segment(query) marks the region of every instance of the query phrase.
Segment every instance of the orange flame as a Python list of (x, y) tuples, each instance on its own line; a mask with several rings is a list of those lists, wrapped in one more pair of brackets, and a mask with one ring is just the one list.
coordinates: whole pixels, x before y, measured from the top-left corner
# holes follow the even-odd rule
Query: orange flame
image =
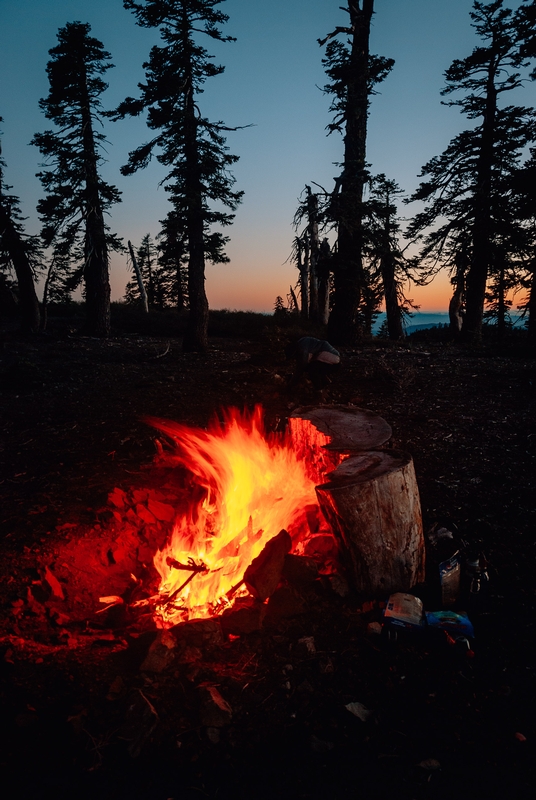
[[(169, 543), (155, 555), (154, 564), (161, 577), (159, 592), (166, 600), (157, 610), (163, 625), (167, 626), (186, 619), (208, 617), (223, 609), (242, 582), (245, 570), (269, 540), (283, 528), (292, 531), (304, 514), (306, 507), (316, 503), (315, 483), (307, 474), (305, 460), (298, 458), (293, 447), (290, 434), (267, 434), (264, 429), (262, 408), (258, 405), (251, 414), (233, 409), (225, 412), (223, 425), (216, 420), (207, 431), (168, 421), (152, 419), (151, 423), (173, 439), (177, 448), (172, 459), (184, 465), (193, 475), (191, 508), (175, 524)], [(176, 568), (179, 564), (188, 566), (189, 560), (206, 572)], [(329, 438), (319, 434), (324, 445)]]

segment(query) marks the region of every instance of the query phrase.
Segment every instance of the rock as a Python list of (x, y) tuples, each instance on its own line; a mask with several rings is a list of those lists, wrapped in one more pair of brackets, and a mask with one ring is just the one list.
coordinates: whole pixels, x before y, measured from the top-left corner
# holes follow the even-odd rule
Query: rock
[(172, 522), (176, 516), (176, 512), (173, 506), (154, 499), (149, 498), (147, 504), (149, 512), (158, 520), (164, 522)]
[(289, 552), (292, 546), (292, 539), (286, 530), (282, 530), (276, 536), (269, 540), (259, 555), (251, 562), (244, 575), (244, 582), (249, 592), (257, 599), (263, 601), (272, 595), (281, 580), (285, 557)]
[(203, 649), (203, 648), (217, 646), (223, 644), (223, 634), (221, 625), (219, 619), (195, 619), (175, 625), (171, 630), (180, 644), (186, 644)]
[(284, 618), (298, 615), (305, 612), (307, 608), (305, 601), (301, 598), (293, 587), (289, 586), (281, 586), (271, 596), (267, 606), (267, 611), (265, 620), (265, 624), (276, 624), (279, 620)]
[(305, 585), (314, 581), (318, 576), (318, 564), (313, 558), (295, 555), (289, 553), (285, 556), (282, 577), (290, 583), (297, 586)]
[(121, 727), (118, 732), (119, 737), (129, 742), (128, 752), (131, 757), (135, 758), (139, 756), (145, 744), (154, 731), (159, 721), (158, 713), (151, 702), (142, 691), (139, 689), (132, 693), (128, 700), (127, 711), (124, 723)]
[(221, 695), (216, 686), (206, 684), (199, 687), (201, 699), (200, 717), (201, 723), (209, 728), (220, 728), (230, 723), (232, 716), (232, 709), (228, 702)]
[(223, 632), (226, 636), (247, 634), (260, 629), (266, 612), (266, 606), (263, 604), (251, 598), (244, 598), (235, 602), (233, 608), (227, 610), (220, 616), (220, 620)]
[(174, 660), (177, 648), (177, 640), (170, 630), (163, 630), (159, 632), (149, 648), (147, 655), (140, 668), (143, 672), (154, 672), (159, 673), (165, 670)]
[(372, 636), (377, 635), (381, 635), (382, 631), (382, 626), (378, 621), (374, 621), (367, 624), (367, 633)]

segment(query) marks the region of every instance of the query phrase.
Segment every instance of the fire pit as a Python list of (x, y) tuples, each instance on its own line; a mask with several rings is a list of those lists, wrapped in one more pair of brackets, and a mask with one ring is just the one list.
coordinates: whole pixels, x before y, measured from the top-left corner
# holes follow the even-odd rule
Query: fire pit
[(68, 542), (49, 571), (64, 587), (64, 598), (53, 598), (66, 618), (88, 616), (99, 623), (146, 628), (169, 628), (181, 623), (224, 615), (228, 633), (259, 627), (268, 611), (283, 606), (282, 614), (300, 612), (299, 582), (344, 572), (354, 589), (372, 597), (408, 589), (423, 579), (424, 551), (417, 485), (410, 456), (381, 448), (390, 440), (391, 427), (379, 416), (352, 406), (297, 409), (290, 417), (285, 433), (266, 432), (260, 405), (252, 413), (230, 410), (204, 430), (165, 420), (147, 420), (166, 437), (155, 460), (148, 489), (114, 490), (109, 497), (108, 522), (85, 536)]

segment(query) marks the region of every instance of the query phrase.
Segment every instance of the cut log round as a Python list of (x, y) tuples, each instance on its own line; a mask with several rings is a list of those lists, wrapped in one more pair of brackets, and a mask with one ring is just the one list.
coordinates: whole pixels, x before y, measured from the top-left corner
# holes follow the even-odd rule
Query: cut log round
[(406, 591), (423, 580), (425, 552), (419, 495), (412, 458), (406, 453), (394, 451), (371, 451), (350, 456), (328, 475), (329, 482), (316, 487), (319, 504), (339, 541), (355, 588), (372, 596), (382, 596), (397, 591)]
[(348, 453), (378, 448), (384, 445), (391, 437), (392, 429), (384, 419), (370, 411), (351, 406), (332, 405), (320, 407), (305, 407), (296, 409), (289, 418), (289, 426), (294, 452), (306, 463), (308, 475), (316, 484), (323, 483), (327, 474), (337, 467)]
[(328, 441), (325, 445), (326, 449), (333, 451), (343, 452), (369, 450), (381, 447), (390, 439), (392, 432), (390, 425), (381, 417), (370, 411), (351, 406), (334, 405), (319, 407), (307, 407), (296, 409), (289, 419), (292, 436), (297, 432), (300, 426), (296, 420), (308, 420), (319, 431), (327, 437)]

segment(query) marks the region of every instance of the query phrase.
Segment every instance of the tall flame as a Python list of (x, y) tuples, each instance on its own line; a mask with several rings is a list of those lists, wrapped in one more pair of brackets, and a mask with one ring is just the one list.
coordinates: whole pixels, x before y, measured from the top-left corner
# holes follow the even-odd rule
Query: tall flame
[[(223, 608), (242, 581), (245, 570), (269, 540), (283, 528), (291, 529), (303, 515), (306, 507), (316, 503), (315, 484), (307, 475), (305, 462), (296, 456), (289, 434), (267, 434), (264, 429), (262, 408), (258, 405), (251, 414), (232, 409), (225, 412), (223, 424), (215, 421), (207, 431), (164, 420), (150, 420), (152, 424), (172, 438), (177, 446), (172, 460), (185, 466), (192, 474), (192, 501), (189, 509), (175, 523), (170, 541), (153, 559), (161, 578), (159, 594), (167, 599), (159, 611), (164, 624), (173, 624), (184, 619), (210, 616)], [(321, 434), (324, 443), (329, 440)]]

